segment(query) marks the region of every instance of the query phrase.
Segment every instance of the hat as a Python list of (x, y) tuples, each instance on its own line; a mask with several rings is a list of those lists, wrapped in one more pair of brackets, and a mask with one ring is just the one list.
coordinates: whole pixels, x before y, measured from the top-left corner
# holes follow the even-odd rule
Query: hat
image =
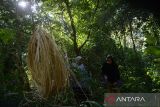
[(113, 58), (112, 55), (106, 55), (107, 60), (109, 58)]
[(83, 58), (81, 56), (77, 56), (75, 59), (75, 61), (79, 61)]

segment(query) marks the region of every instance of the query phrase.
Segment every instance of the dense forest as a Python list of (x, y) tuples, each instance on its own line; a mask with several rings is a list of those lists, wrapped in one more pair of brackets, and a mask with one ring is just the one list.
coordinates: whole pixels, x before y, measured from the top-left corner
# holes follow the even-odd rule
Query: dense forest
[[(104, 98), (104, 93), (107, 93), (107, 89), (101, 78), (101, 68), (107, 54), (112, 55), (118, 66), (122, 83), (123, 83), (120, 88), (120, 92), (125, 93), (160, 93), (160, 3), (155, 0), (0, 0), (0, 83), (0, 107), (40, 107), (75, 106), (79, 105), (86, 107), (87, 105), (83, 105), (80, 97), (77, 101), (76, 93), (72, 87), (71, 89), (72, 82), (75, 84), (82, 85), (80, 81), (83, 80), (87, 81), (84, 87), (87, 86), (87, 91), (83, 90), (87, 98), (87, 103), (98, 106), (102, 105)], [(40, 96), (35, 85), (35, 82), (29, 69), (27, 64), (27, 60), (30, 43), (30, 39), (38, 25), (53, 37), (49, 39), (54, 39), (62, 56), (65, 60), (65, 64), (70, 72), (74, 73), (74, 80), (71, 80), (72, 76), (69, 76), (70, 83), (61, 91), (55, 94), (50, 94), (48, 98), (44, 98)], [(82, 74), (79, 69), (75, 67), (75, 66), (80, 58), (85, 72)], [(48, 51), (53, 53), (56, 51)]]

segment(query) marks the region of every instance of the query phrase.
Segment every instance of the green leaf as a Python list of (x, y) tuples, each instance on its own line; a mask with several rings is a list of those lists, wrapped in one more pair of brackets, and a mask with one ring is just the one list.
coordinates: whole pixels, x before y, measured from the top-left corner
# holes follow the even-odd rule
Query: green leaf
[(160, 57), (160, 47), (156, 46), (150, 46), (146, 48), (145, 53), (148, 54), (152, 54), (156, 56), (156, 57)]
[(147, 38), (146, 42), (147, 44), (151, 45), (155, 45), (157, 41), (155, 37), (149, 35), (145, 37)]
[(98, 103), (99, 102), (91, 101), (86, 101), (82, 102), (82, 104), (89, 103), (91, 105), (93, 105), (97, 107), (102, 107), (104, 106)]
[(13, 39), (15, 35), (16, 34), (14, 30), (8, 29), (0, 29), (0, 39), (5, 43), (7, 43)]

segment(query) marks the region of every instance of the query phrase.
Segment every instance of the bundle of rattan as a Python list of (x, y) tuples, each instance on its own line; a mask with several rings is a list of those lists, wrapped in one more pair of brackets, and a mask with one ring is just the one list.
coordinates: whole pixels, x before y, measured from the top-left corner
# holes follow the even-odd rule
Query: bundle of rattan
[(30, 72), (31, 70), (32, 77), (35, 82), (38, 89), (40, 93), (43, 97), (48, 97), (49, 95), (57, 93), (59, 91), (65, 87), (68, 83), (68, 73), (67, 68), (65, 65), (64, 59), (63, 58), (55, 42), (51, 36), (43, 29), (42, 28), (38, 28), (34, 31), (29, 43), (28, 54), (28, 67)]

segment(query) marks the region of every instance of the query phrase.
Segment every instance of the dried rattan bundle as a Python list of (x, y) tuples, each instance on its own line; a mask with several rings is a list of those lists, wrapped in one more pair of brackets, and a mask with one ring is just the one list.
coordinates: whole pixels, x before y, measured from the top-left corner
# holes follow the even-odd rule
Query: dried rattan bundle
[(67, 68), (65, 64), (64, 60), (55, 42), (51, 36), (43, 29), (41, 28), (37, 28), (33, 33), (33, 34), (30, 40), (28, 50), (28, 67), (31, 72), (33, 80), (34, 80), (40, 93), (43, 97), (47, 97), (53, 93), (57, 93), (57, 92), (65, 87), (68, 83), (68, 73)]

